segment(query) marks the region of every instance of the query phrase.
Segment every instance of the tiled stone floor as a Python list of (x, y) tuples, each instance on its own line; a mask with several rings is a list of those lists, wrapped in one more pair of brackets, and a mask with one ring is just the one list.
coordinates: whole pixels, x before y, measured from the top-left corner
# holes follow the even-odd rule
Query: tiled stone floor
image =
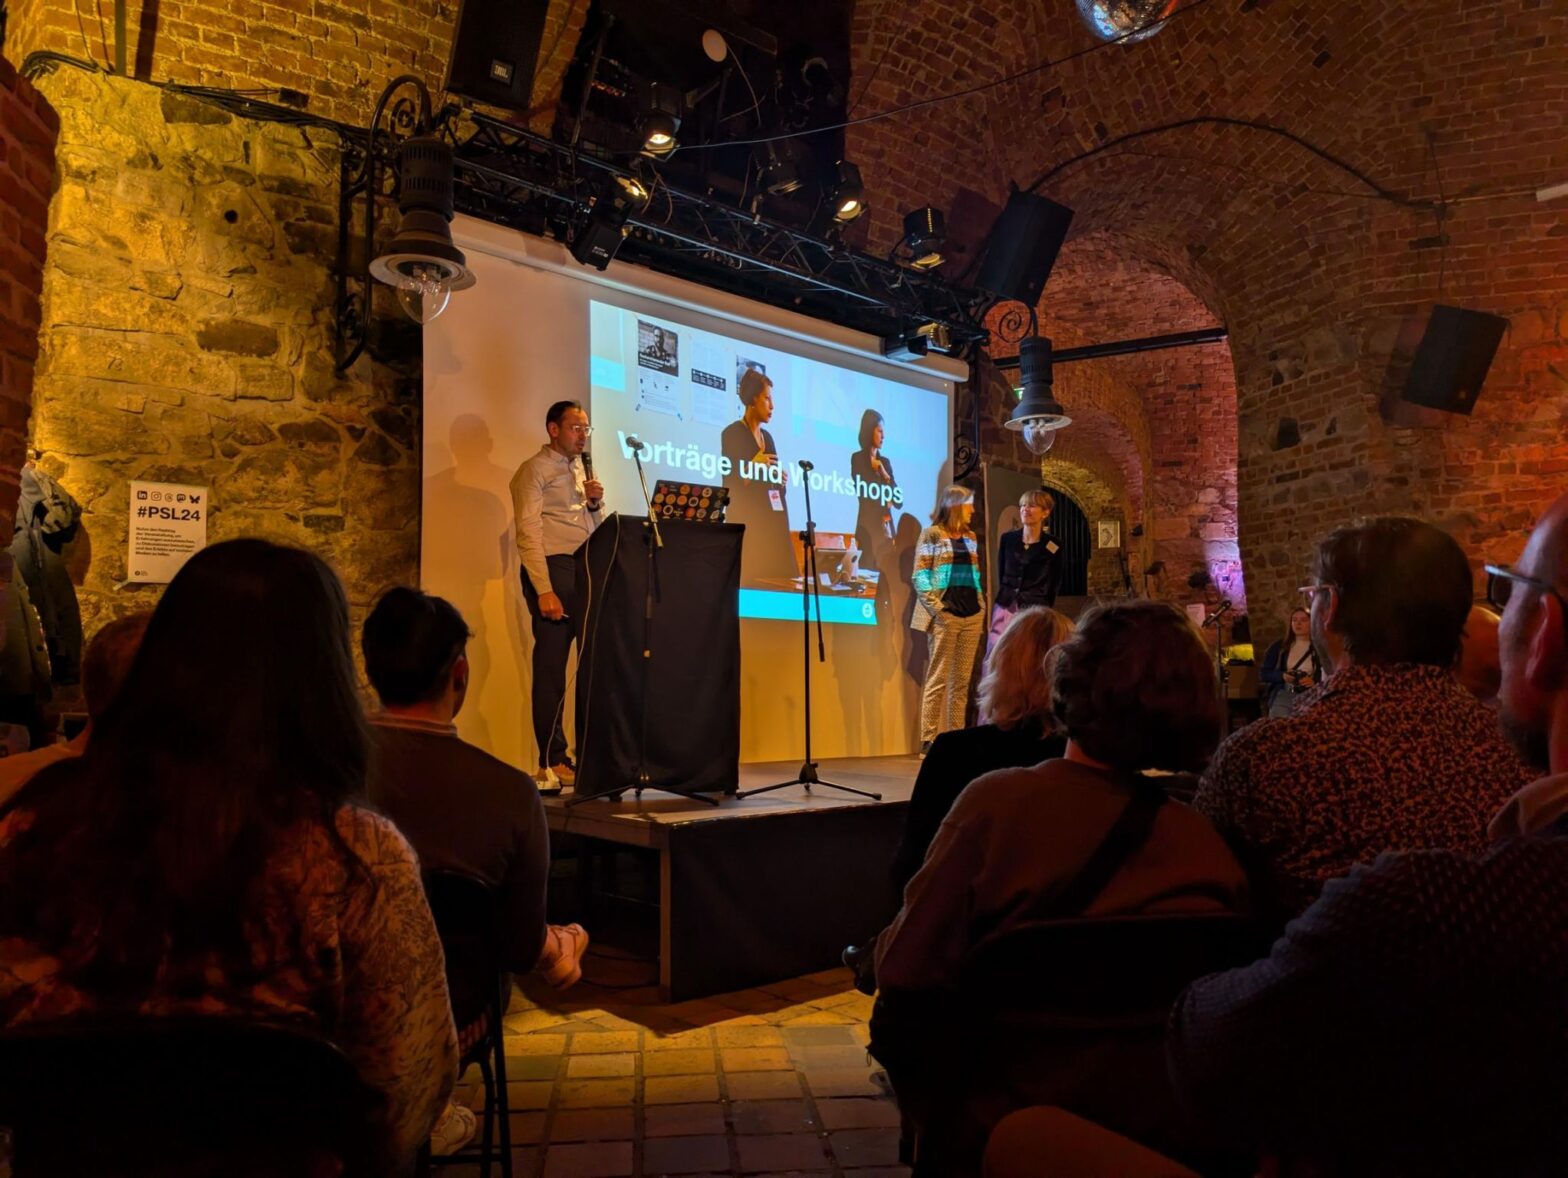
[[(853, 990), (847, 970), (833, 970), (772, 985), (679, 1004), (659, 1004), (649, 986), (613, 988), (587, 980), (562, 995), (531, 984), (515, 994), (505, 1023), (515, 1174), (520, 1178), (574, 1178), (713, 1174), (903, 1176), (909, 1171), (896, 1164), (898, 1110), (876, 1081), (865, 1051), (871, 1000)], [(477, 1108), (483, 1100), (476, 1070), (465, 1077), (459, 1096)], [(607, 982), (615, 964), (589, 959), (588, 976)], [(476, 1173), (475, 1167), (447, 1166), (441, 1178)]]

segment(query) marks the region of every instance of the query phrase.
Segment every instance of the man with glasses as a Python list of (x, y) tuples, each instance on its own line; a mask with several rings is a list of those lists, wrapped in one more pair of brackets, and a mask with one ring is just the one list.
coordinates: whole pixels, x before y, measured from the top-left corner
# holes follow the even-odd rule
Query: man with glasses
[(1313, 902), (1324, 882), (1386, 851), (1442, 848), (1477, 854), (1488, 844), (1487, 821), (1531, 775), (1504, 739), (1496, 717), (1459, 684), (1453, 673), (1473, 595), (1471, 570), (1463, 550), (1446, 532), (1415, 519), (1383, 518), (1333, 532), (1319, 543), (1314, 576), (1301, 590), (1314, 644), (1329, 673), (1324, 682), (1301, 697), (1293, 716), (1260, 721), (1233, 734), (1216, 753), (1193, 802), (1236, 847), (1260, 891), (1260, 901), (1279, 915), (1297, 914)]
[(568, 757), (563, 725), (566, 671), (572, 643), (579, 636), (578, 571), (572, 555), (596, 528), (604, 494), (603, 484), (585, 473), (583, 459), (592, 430), (585, 410), (575, 401), (560, 401), (550, 406), (545, 420), (549, 441), (520, 466), (510, 482), (523, 591), (532, 619), (534, 642), (532, 661), (532, 717), (541, 765), (536, 778), (541, 791), (559, 792), (560, 786), (575, 784), (575, 772)]
[(1521, 756), (1546, 773), (1517, 791), (1491, 822), (1492, 847), (1474, 857), (1450, 851), (1387, 855), (1332, 882), (1262, 962), (1200, 980), (1177, 1002), (1167, 1047), (1173, 1082), (1196, 1120), (1225, 1142), (1297, 1162), (1337, 1174), (1560, 1175), (1568, 1152), (1568, 810), (1568, 498), (1565, 494), (1543, 516), (1515, 567), (1489, 566), (1491, 600), (1501, 611), (1499, 705), (1504, 726)]

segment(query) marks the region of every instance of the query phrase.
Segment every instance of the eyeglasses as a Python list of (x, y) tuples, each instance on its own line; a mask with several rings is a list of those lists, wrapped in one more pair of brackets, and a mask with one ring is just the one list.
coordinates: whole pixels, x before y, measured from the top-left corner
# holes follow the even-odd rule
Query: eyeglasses
[(563, 426), (563, 431), (574, 434), (580, 434), (585, 437), (591, 436), (594, 431), (592, 425), (574, 425)]
[(1297, 591), (1301, 596), (1304, 608), (1310, 613), (1317, 594), (1321, 592), (1336, 592), (1338, 587), (1328, 583), (1314, 584), (1299, 586)]
[(1567, 615), (1568, 613), (1568, 600), (1549, 582), (1522, 574), (1506, 566), (1488, 564), (1483, 567), (1488, 575), (1487, 596), (1488, 603), (1500, 613), (1504, 610), (1511, 596), (1514, 582), (1529, 586), (1554, 597)]

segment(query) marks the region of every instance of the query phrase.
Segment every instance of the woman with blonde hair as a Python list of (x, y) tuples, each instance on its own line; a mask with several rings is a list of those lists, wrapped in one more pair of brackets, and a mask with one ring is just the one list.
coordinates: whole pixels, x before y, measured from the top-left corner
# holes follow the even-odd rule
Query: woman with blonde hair
[(911, 584), (917, 598), (910, 627), (930, 634), (929, 656), (921, 708), (921, 754), (926, 754), (940, 732), (964, 727), (971, 679), (984, 625), (984, 606), (975, 533), (969, 527), (975, 508), (973, 491), (952, 484), (943, 490), (930, 525), (920, 533)]
[(1054, 510), (1055, 498), (1042, 488), (1027, 491), (1019, 498), (1018, 507), (1021, 527), (1002, 534), (998, 542), (996, 572), (997, 591), (987, 645), (996, 643), (1015, 612), (1035, 606), (1054, 606), (1060, 577), (1058, 557), (1062, 547), (1047, 528)]
[[(988, 654), (979, 690), (981, 725), (945, 732), (936, 738), (918, 773), (907, 810), (903, 835), (890, 869), (898, 896), (920, 868), (936, 833), (960, 794), (975, 780), (994, 770), (1034, 766), (1064, 755), (1065, 741), (1052, 722), (1050, 681), (1045, 669), (1046, 655), (1072, 635), (1072, 622), (1055, 610), (1039, 607), (1019, 612)], [(844, 960), (856, 973), (856, 985), (869, 994), (876, 990), (870, 962), (875, 940), (845, 949)]]
[(972, 780), (995, 769), (1031, 766), (1062, 755), (1066, 744), (1052, 723), (1050, 682), (1044, 667), (1048, 652), (1072, 634), (1072, 621), (1054, 610), (1039, 606), (1016, 614), (987, 657), (979, 688), (980, 725), (938, 736), (921, 767), (913, 789), (902, 841), (894, 859), (893, 874), (899, 893), (924, 861), (925, 853), (955, 799)]

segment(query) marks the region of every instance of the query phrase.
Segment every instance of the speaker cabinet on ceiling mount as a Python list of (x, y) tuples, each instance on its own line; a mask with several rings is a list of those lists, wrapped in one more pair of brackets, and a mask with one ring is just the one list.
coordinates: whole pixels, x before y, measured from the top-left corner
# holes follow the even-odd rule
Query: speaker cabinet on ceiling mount
[(549, 0), (460, 0), (446, 88), (452, 92), (480, 102), (520, 112), (528, 108)]
[(975, 284), (981, 289), (1032, 306), (1037, 304), (1069, 229), (1073, 216), (1073, 210), (1036, 194), (1015, 191), (1011, 194), (991, 233), (984, 260)]
[(1407, 402), (1451, 413), (1470, 414), (1481, 391), (1482, 385), (1508, 324), (1508, 320), (1488, 313), (1443, 305), (1435, 305), (1411, 365), (1401, 397)]

